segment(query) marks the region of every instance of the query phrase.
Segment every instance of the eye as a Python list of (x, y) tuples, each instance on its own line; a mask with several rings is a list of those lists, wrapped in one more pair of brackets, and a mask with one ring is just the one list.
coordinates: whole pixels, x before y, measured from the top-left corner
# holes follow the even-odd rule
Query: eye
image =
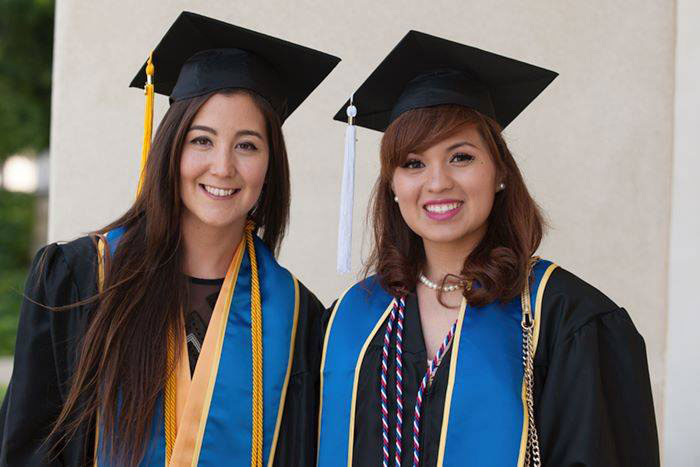
[(469, 154), (465, 153), (455, 153), (450, 160), (452, 162), (456, 162), (461, 163), (474, 161), (475, 157)]
[(408, 159), (403, 163), (401, 167), (403, 168), (410, 169), (418, 169), (424, 167), (424, 164), (420, 161), (416, 159)]
[(245, 151), (256, 151), (257, 147), (254, 143), (250, 142), (241, 142), (237, 144), (237, 147)]
[(213, 143), (212, 142), (210, 138), (206, 136), (197, 136), (190, 141), (190, 143), (199, 146), (209, 146)]

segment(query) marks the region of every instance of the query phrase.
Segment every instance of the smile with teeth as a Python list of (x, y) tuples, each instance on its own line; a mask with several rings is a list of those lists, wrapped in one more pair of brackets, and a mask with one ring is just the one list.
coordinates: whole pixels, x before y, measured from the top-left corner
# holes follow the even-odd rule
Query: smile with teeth
[(439, 204), (430, 204), (423, 206), (427, 211), (433, 213), (443, 213), (451, 211), (461, 206), (464, 202), (458, 201), (459, 202), (454, 202)]
[(239, 191), (239, 189), (224, 189), (202, 184), (201, 186), (210, 194), (217, 197), (225, 197), (230, 196)]

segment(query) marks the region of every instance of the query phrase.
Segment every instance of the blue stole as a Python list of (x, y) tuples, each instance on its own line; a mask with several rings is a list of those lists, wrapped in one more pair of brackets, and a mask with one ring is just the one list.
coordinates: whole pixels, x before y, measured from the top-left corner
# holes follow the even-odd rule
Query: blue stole
[[(196, 465), (205, 466), (232, 465), (249, 465), (251, 461), (252, 372), (251, 303), (251, 264), (246, 248), (239, 268), (231, 301), (218, 366), (214, 371), (215, 379), (207, 415), (200, 428), (203, 432)], [(292, 354), (298, 314), (298, 283), (291, 273), (279, 265), (270, 251), (258, 237), (254, 237), (263, 313), (263, 458), (264, 464), (272, 464), (286, 390), (291, 370)], [(165, 438), (162, 395), (153, 415), (153, 428), (141, 466), (165, 466)], [(113, 256), (124, 230), (119, 228), (105, 235)], [(98, 446), (97, 463), (101, 466), (112, 465), (100, 439)], [(180, 425), (201, 422), (180, 419)]]
[[(521, 321), (522, 317), (521, 300), (519, 296), (507, 303), (496, 302), (480, 307), (462, 306), (458, 325), (453, 342), (437, 466), (504, 466), (521, 465), (524, 453), (524, 442), (527, 429), (524, 401)], [(329, 322), (322, 359), (321, 402), (319, 448), (319, 467), (352, 465), (355, 413), (358, 379), (367, 346), (378, 331), (383, 328), (394, 301), (373, 276), (351, 287), (338, 301)], [(531, 306), (538, 331), (543, 292), (550, 274), (556, 266), (549, 261), (539, 260), (533, 268), (534, 279), (530, 291)], [(381, 434), (377, 433), (377, 443), (382, 443)], [(403, 401), (411, 407), (414, 401)]]

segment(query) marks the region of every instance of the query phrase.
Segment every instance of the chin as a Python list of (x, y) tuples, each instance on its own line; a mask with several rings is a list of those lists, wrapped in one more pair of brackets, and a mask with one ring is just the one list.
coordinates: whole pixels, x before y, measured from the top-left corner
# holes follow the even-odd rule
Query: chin
[(448, 244), (453, 243), (457, 243), (464, 239), (463, 235), (448, 234), (440, 235), (433, 234), (431, 235), (423, 235), (421, 236), (424, 241), (428, 241), (434, 243)]
[(232, 226), (239, 220), (239, 216), (231, 216), (229, 212), (228, 215), (224, 217), (219, 214), (204, 214), (196, 215), (196, 217), (200, 223), (208, 227), (215, 228), (224, 228)]
[(455, 225), (443, 225), (441, 226), (431, 226), (423, 228), (420, 232), (416, 232), (423, 240), (434, 243), (447, 244), (453, 243), (460, 244), (469, 238), (473, 236), (476, 232), (468, 227)]

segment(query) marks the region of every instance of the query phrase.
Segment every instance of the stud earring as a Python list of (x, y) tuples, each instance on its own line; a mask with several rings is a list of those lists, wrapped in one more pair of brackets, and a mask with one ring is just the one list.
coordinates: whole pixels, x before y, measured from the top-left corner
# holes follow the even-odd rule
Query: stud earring
[(398, 203), (399, 200), (397, 196), (395, 195), (393, 199), (394, 199), (394, 201)]
[(501, 182), (498, 186), (499, 191), (501, 191), (505, 189), (505, 183)]

